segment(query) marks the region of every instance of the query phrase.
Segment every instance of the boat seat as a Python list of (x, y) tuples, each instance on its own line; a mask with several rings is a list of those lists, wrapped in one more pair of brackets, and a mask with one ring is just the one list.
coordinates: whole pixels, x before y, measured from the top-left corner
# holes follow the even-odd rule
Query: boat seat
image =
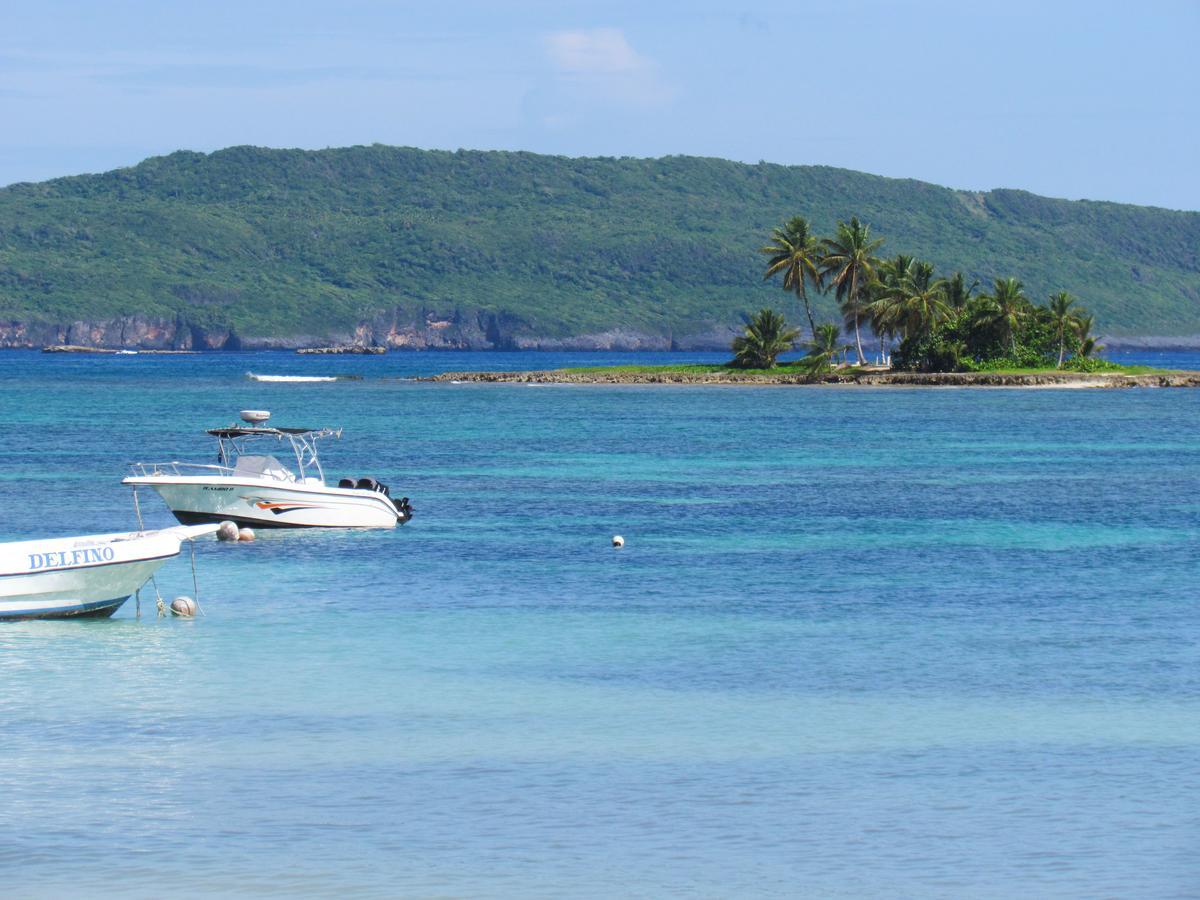
[(348, 478), (341, 478), (338, 483), (338, 488), (349, 489), (353, 489), (355, 485), (353, 480)]

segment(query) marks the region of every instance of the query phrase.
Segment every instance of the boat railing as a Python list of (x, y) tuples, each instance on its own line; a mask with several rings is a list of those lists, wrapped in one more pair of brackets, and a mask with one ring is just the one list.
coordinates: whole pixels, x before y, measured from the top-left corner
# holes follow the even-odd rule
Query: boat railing
[(292, 473), (281, 467), (262, 469), (245, 469), (216, 464), (203, 464), (174, 461), (164, 462), (148, 463), (137, 462), (129, 466), (134, 477), (174, 476), (179, 477), (198, 477), (209, 476), (266, 479), (289, 483), (296, 481)]
[(176, 461), (148, 463), (137, 462), (130, 465), (131, 473), (137, 477), (174, 476), (201, 475), (229, 476), (234, 474), (234, 469), (224, 465), (188, 463)]

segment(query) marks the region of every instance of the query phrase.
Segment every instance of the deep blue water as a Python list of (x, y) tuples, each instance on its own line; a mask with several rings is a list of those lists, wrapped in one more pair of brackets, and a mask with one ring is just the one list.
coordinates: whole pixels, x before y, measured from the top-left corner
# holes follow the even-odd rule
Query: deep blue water
[[(132, 601), (112, 621), (0, 624), (0, 885), (12, 896), (256, 894), (366, 896), (1194, 897), (1200, 895), (1200, 436), (1200, 391), (417, 385), (403, 376), (462, 368), (526, 368), (620, 360), (621, 355), (395, 353), (379, 358), (247, 354), (186, 357), (97, 357), (0, 354), (2, 537), (15, 538), (133, 527), (132, 502), (118, 480), (130, 460), (208, 459), (206, 428), (230, 422), (240, 407), (271, 408), (278, 424), (344, 425), (344, 439), (324, 447), (330, 476), (373, 474), (412, 498), (418, 517), (397, 532), (262, 532), (255, 544), (199, 547), (201, 619), (136, 618)], [(364, 381), (279, 385), (248, 382), (243, 372), (364, 374)], [(192, 590), (184, 558), (164, 566), (158, 580), (167, 596)], [(1124, 354), (1121, 359), (1200, 368), (1200, 354)], [(141, 498), (150, 525), (173, 521), (150, 493)]]

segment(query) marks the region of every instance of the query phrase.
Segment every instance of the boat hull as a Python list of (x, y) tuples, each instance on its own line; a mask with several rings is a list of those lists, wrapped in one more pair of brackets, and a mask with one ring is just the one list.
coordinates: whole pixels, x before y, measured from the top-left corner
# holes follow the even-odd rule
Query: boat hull
[(41, 609), (26, 609), (9, 612), (0, 611), (0, 620), (11, 621), (38, 619), (97, 618), (110, 618), (130, 597), (126, 596), (111, 600), (86, 603), (70, 603), (60, 607)]
[(373, 491), (334, 488), (299, 483), (283, 485), (276, 481), (251, 479), (239, 480), (218, 476), (191, 478), (183, 476), (146, 476), (126, 478), (125, 484), (149, 486), (159, 494), (178, 520), (186, 524), (228, 521), (259, 528), (338, 527), (391, 528), (408, 521), (385, 494)]
[(173, 528), (156, 531), (17, 542), (0, 545), (0, 619), (18, 619), (110, 616), (151, 577), (166, 560), (178, 555), (181, 541), (214, 531), (210, 525), (199, 528)]

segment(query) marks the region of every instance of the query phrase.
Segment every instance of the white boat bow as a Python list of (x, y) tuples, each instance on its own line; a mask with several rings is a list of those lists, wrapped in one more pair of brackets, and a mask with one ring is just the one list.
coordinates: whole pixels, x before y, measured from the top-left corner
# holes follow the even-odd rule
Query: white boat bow
[(83, 616), (109, 617), (153, 575), (165, 561), (179, 554), (182, 542), (215, 533), (217, 525), (176, 526), (162, 530), (78, 536), (0, 543), (0, 619), (14, 619)]

